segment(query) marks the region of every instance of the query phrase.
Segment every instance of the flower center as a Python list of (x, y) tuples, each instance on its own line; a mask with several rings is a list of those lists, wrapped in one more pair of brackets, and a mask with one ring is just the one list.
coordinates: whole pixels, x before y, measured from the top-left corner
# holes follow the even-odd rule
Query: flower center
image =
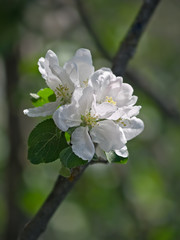
[(61, 102), (64, 104), (69, 102), (72, 94), (69, 93), (69, 88), (65, 86), (59, 84), (59, 85), (60, 86), (56, 87), (55, 92), (57, 98), (60, 98)]
[(86, 80), (84, 80), (83, 83), (86, 88), (88, 85), (88, 79)]
[(106, 98), (105, 102), (112, 103), (110, 104), (116, 105), (116, 103), (117, 102), (113, 101), (112, 97), (106, 96)]
[(82, 126), (86, 126), (93, 127), (97, 124), (97, 118), (94, 114), (92, 117), (90, 112), (89, 112), (85, 115), (81, 115), (82, 125)]
[(124, 126), (124, 127), (127, 126), (127, 123), (125, 123), (126, 119), (122, 120), (124, 119), (120, 118), (115, 121), (117, 124), (120, 124)]

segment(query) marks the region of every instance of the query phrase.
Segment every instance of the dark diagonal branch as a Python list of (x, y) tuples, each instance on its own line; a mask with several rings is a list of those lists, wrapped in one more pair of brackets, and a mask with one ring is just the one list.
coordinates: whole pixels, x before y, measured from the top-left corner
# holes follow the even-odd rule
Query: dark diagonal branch
[(45, 230), (50, 219), (53, 215), (61, 203), (70, 191), (74, 185), (81, 176), (86, 168), (90, 165), (99, 163), (103, 164), (107, 164), (109, 162), (108, 161), (101, 159), (96, 160), (98, 161), (92, 161), (84, 166), (77, 168), (73, 169), (73, 171), (70, 178), (65, 178), (61, 176), (59, 176), (56, 182), (52, 191), (38, 212), (32, 220), (28, 223), (26, 225), (22, 231), (20, 235), (18, 240), (36, 240)]
[(59, 176), (52, 191), (38, 212), (35, 216), (24, 228), (19, 237), (19, 240), (36, 240), (45, 230), (48, 223), (50, 219), (66, 196), (83, 173), (86, 168), (89, 165), (85, 165), (85, 166), (74, 169), (74, 170), (70, 178), (65, 178), (61, 176)]
[(132, 58), (133, 57), (139, 42), (147, 25), (151, 18), (160, 0), (144, 0), (144, 2), (139, 12), (138, 13), (136, 18), (125, 37), (120, 45), (120, 47), (113, 61), (112, 71), (113, 71), (115, 75), (122, 76), (123, 76), (126, 70), (127, 66), (129, 62)]

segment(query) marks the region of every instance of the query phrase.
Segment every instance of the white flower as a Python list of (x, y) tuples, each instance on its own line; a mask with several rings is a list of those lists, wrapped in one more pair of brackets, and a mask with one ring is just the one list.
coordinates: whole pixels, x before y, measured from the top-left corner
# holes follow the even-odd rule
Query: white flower
[(87, 86), (90, 75), (94, 72), (94, 68), (92, 64), (92, 59), (90, 51), (87, 49), (80, 49), (76, 51), (76, 55), (61, 67), (60, 68), (58, 59), (56, 55), (53, 51), (49, 50), (44, 58), (40, 58), (38, 62), (39, 70), (45, 80), (48, 87), (52, 89), (56, 96), (56, 101), (46, 104), (41, 107), (26, 109), (24, 110), (24, 114), (29, 115), (27, 116), (34, 117), (52, 115), (59, 105), (62, 105), (70, 102), (71, 98), (73, 92), (76, 87), (83, 87)]
[[(142, 120), (136, 117), (139, 113), (141, 106), (134, 106), (137, 100), (137, 96), (133, 96), (133, 88), (128, 84), (123, 82), (122, 77), (117, 77), (113, 74), (111, 70), (107, 68), (102, 68), (94, 73), (89, 81), (89, 85), (93, 87), (93, 91), (96, 96), (97, 102), (97, 106), (100, 108), (103, 104), (108, 103), (116, 107), (116, 111), (114, 111), (112, 115), (108, 117), (109, 120), (113, 120), (120, 127), (124, 134), (127, 141), (130, 140), (138, 135), (142, 132), (144, 128), (144, 124)], [(127, 147), (125, 146), (119, 150), (115, 150), (116, 154), (123, 157), (127, 157), (128, 155)], [(102, 153), (98, 147), (97, 154), (101, 157)]]
[[(97, 70), (91, 77), (89, 81), (89, 85), (93, 87), (94, 93), (96, 95), (97, 103), (100, 104), (107, 102), (112, 104), (117, 107), (118, 112), (119, 110), (127, 112), (128, 109), (131, 110), (134, 108), (132, 106), (136, 103), (137, 99), (137, 96), (133, 96), (133, 89), (129, 84), (125, 83), (123, 83), (123, 78), (121, 77), (117, 77), (113, 74), (111, 70), (107, 68), (104, 68)], [(137, 111), (137, 106), (136, 109)]]
[(144, 126), (143, 121), (135, 117), (139, 114), (140, 106), (134, 106), (137, 100), (137, 97), (132, 95), (133, 93), (133, 89), (129, 84), (123, 83), (123, 79), (121, 77), (117, 77), (112, 73), (110, 69), (103, 68), (95, 72), (91, 77), (89, 81), (89, 87), (75, 90), (73, 95), (71, 104), (62, 106), (54, 113), (53, 118), (56, 124), (62, 131), (66, 131), (72, 127), (77, 127), (72, 134), (71, 138), (72, 148), (75, 154), (85, 160), (91, 160), (95, 152), (98, 157), (106, 158), (104, 152), (108, 152), (114, 150), (117, 155), (124, 157), (128, 157), (128, 151), (126, 145), (127, 141), (135, 137), (142, 132)]
[[(91, 161), (95, 154), (99, 157), (106, 159), (106, 152), (114, 151), (118, 155), (124, 157), (128, 157), (128, 152), (126, 144), (127, 142), (141, 133), (144, 128), (143, 121), (136, 117), (139, 113), (141, 106), (135, 106), (138, 97), (133, 95), (133, 88), (128, 84), (123, 82), (122, 77), (116, 77), (109, 68), (104, 68), (100, 69), (94, 73), (90, 51), (86, 49), (79, 49), (73, 58), (72, 58), (60, 68), (58, 59), (55, 53), (49, 50), (44, 58), (40, 58), (38, 63), (40, 72), (45, 80), (48, 87), (52, 89), (56, 96), (56, 101), (45, 104), (40, 107), (27, 109), (23, 112), (31, 117), (53, 115), (54, 121), (58, 128), (65, 132), (70, 128), (76, 127), (71, 136), (72, 149), (75, 154), (84, 160)], [(31, 94), (31, 96), (37, 98), (37, 94)]]
[(77, 127), (74, 131), (71, 136), (71, 140), (73, 152), (82, 159), (90, 161), (93, 157), (95, 153), (95, 145), (99, 146), (100, 149), (106, 152), (113, 150), (119, 150), (124, 147), (127, 141), (121, 127), (112, 120), (108, 120), (107, 117), (111, 115), (116, 109), (112, 104), (106, 103), (100, 107), (97, 107), (96, 102), (96, 98), (91, 87), (88, 87), (84, 89), (76, 89), (73, 95), (71, 104), (62, 106), (56, 110), (57, 111), (53, 114), (53, 118), (56, 124), (62, 131), (66, 131), (72, 127)]

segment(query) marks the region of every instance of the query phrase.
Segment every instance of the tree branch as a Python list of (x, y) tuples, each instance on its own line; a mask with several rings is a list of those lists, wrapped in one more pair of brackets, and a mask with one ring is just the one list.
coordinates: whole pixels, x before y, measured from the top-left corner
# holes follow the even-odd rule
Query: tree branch
[(128, 64), (132, 57), (133, 57), (139, 42), (145, 29), (155, 10), (160, 0), (144, 0), (144, 2), (134, 21), (126, 35), (124, 39), (120, 45), (120, 47), (113, 61), (112, 71), (113, 71), (115, 75), (119, 76), (123, 76), (126, 70)]
[(99, 160), (91, 160), (89, 164), (92, 165), (99, 163), (102, 164), (108, 164), (109, 162), (108, 161), (101, 158), (97, 159)]
[(77, 168), (73, 169), (73, 171), (70, 178), (65, 178), (61, 176), (59, 176), (56, 182), (52, 191), (38, 212), (32, 220), (28, 223), (26, 225), (22, 231), (19, 237), (19, 240), (36, 240), (45, 230), (48, 223), (50, 219), (57, 209), (58, 207), (70, 191), (74, 185), (83, 173), (86, 168), (87, 168), (88, 164), (85, 164), (87, 165)]

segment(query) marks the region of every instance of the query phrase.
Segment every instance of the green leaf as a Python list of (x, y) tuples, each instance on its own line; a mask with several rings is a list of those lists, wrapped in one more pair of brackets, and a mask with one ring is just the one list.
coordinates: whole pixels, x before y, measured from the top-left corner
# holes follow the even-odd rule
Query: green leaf
[(109, 151), (111, 152), (105, 152), (107, 159), (110, 163), (115, 163), (126, 164), (128, 160), (128, 158), (124, 158), (120, 156), (119, 156), (113, 151)]
[(60, 167), (59, 174), (64, 177), (67, 178), (71, 176), (71, 170), (63, 165), (61, 161), (60, 163)]
[(74, 153), (72, 150), (72, 149), (70, 146), (64, 149), (60, 152), (60, 160), (65, 167), (70, 168), (78, 167), (78, 166), (86, 164), (89, 161), (84, 160), (80, 158), (76, 155)]
[(44, 88), (37, 92), (36, 97), (32, 97), (31, 99), (34, 106), (37, 107), (38, 107), (50, 102), (56, 101), (56, 97), (53, 91), (54, 90), (52, 90), (49, 88)]
[(47, 119), (36, 126), (32, 131), (29, 137), (28, 142), (28, 158), (33, 164), (46, 163), (54, 161), (59, 158), (59, 154), (62, 150), (63, 149), (67, 147), (68, 145), (65, 138), (64, 133), (59, 130), (54, 123), (55, 122), (51, 119)]

